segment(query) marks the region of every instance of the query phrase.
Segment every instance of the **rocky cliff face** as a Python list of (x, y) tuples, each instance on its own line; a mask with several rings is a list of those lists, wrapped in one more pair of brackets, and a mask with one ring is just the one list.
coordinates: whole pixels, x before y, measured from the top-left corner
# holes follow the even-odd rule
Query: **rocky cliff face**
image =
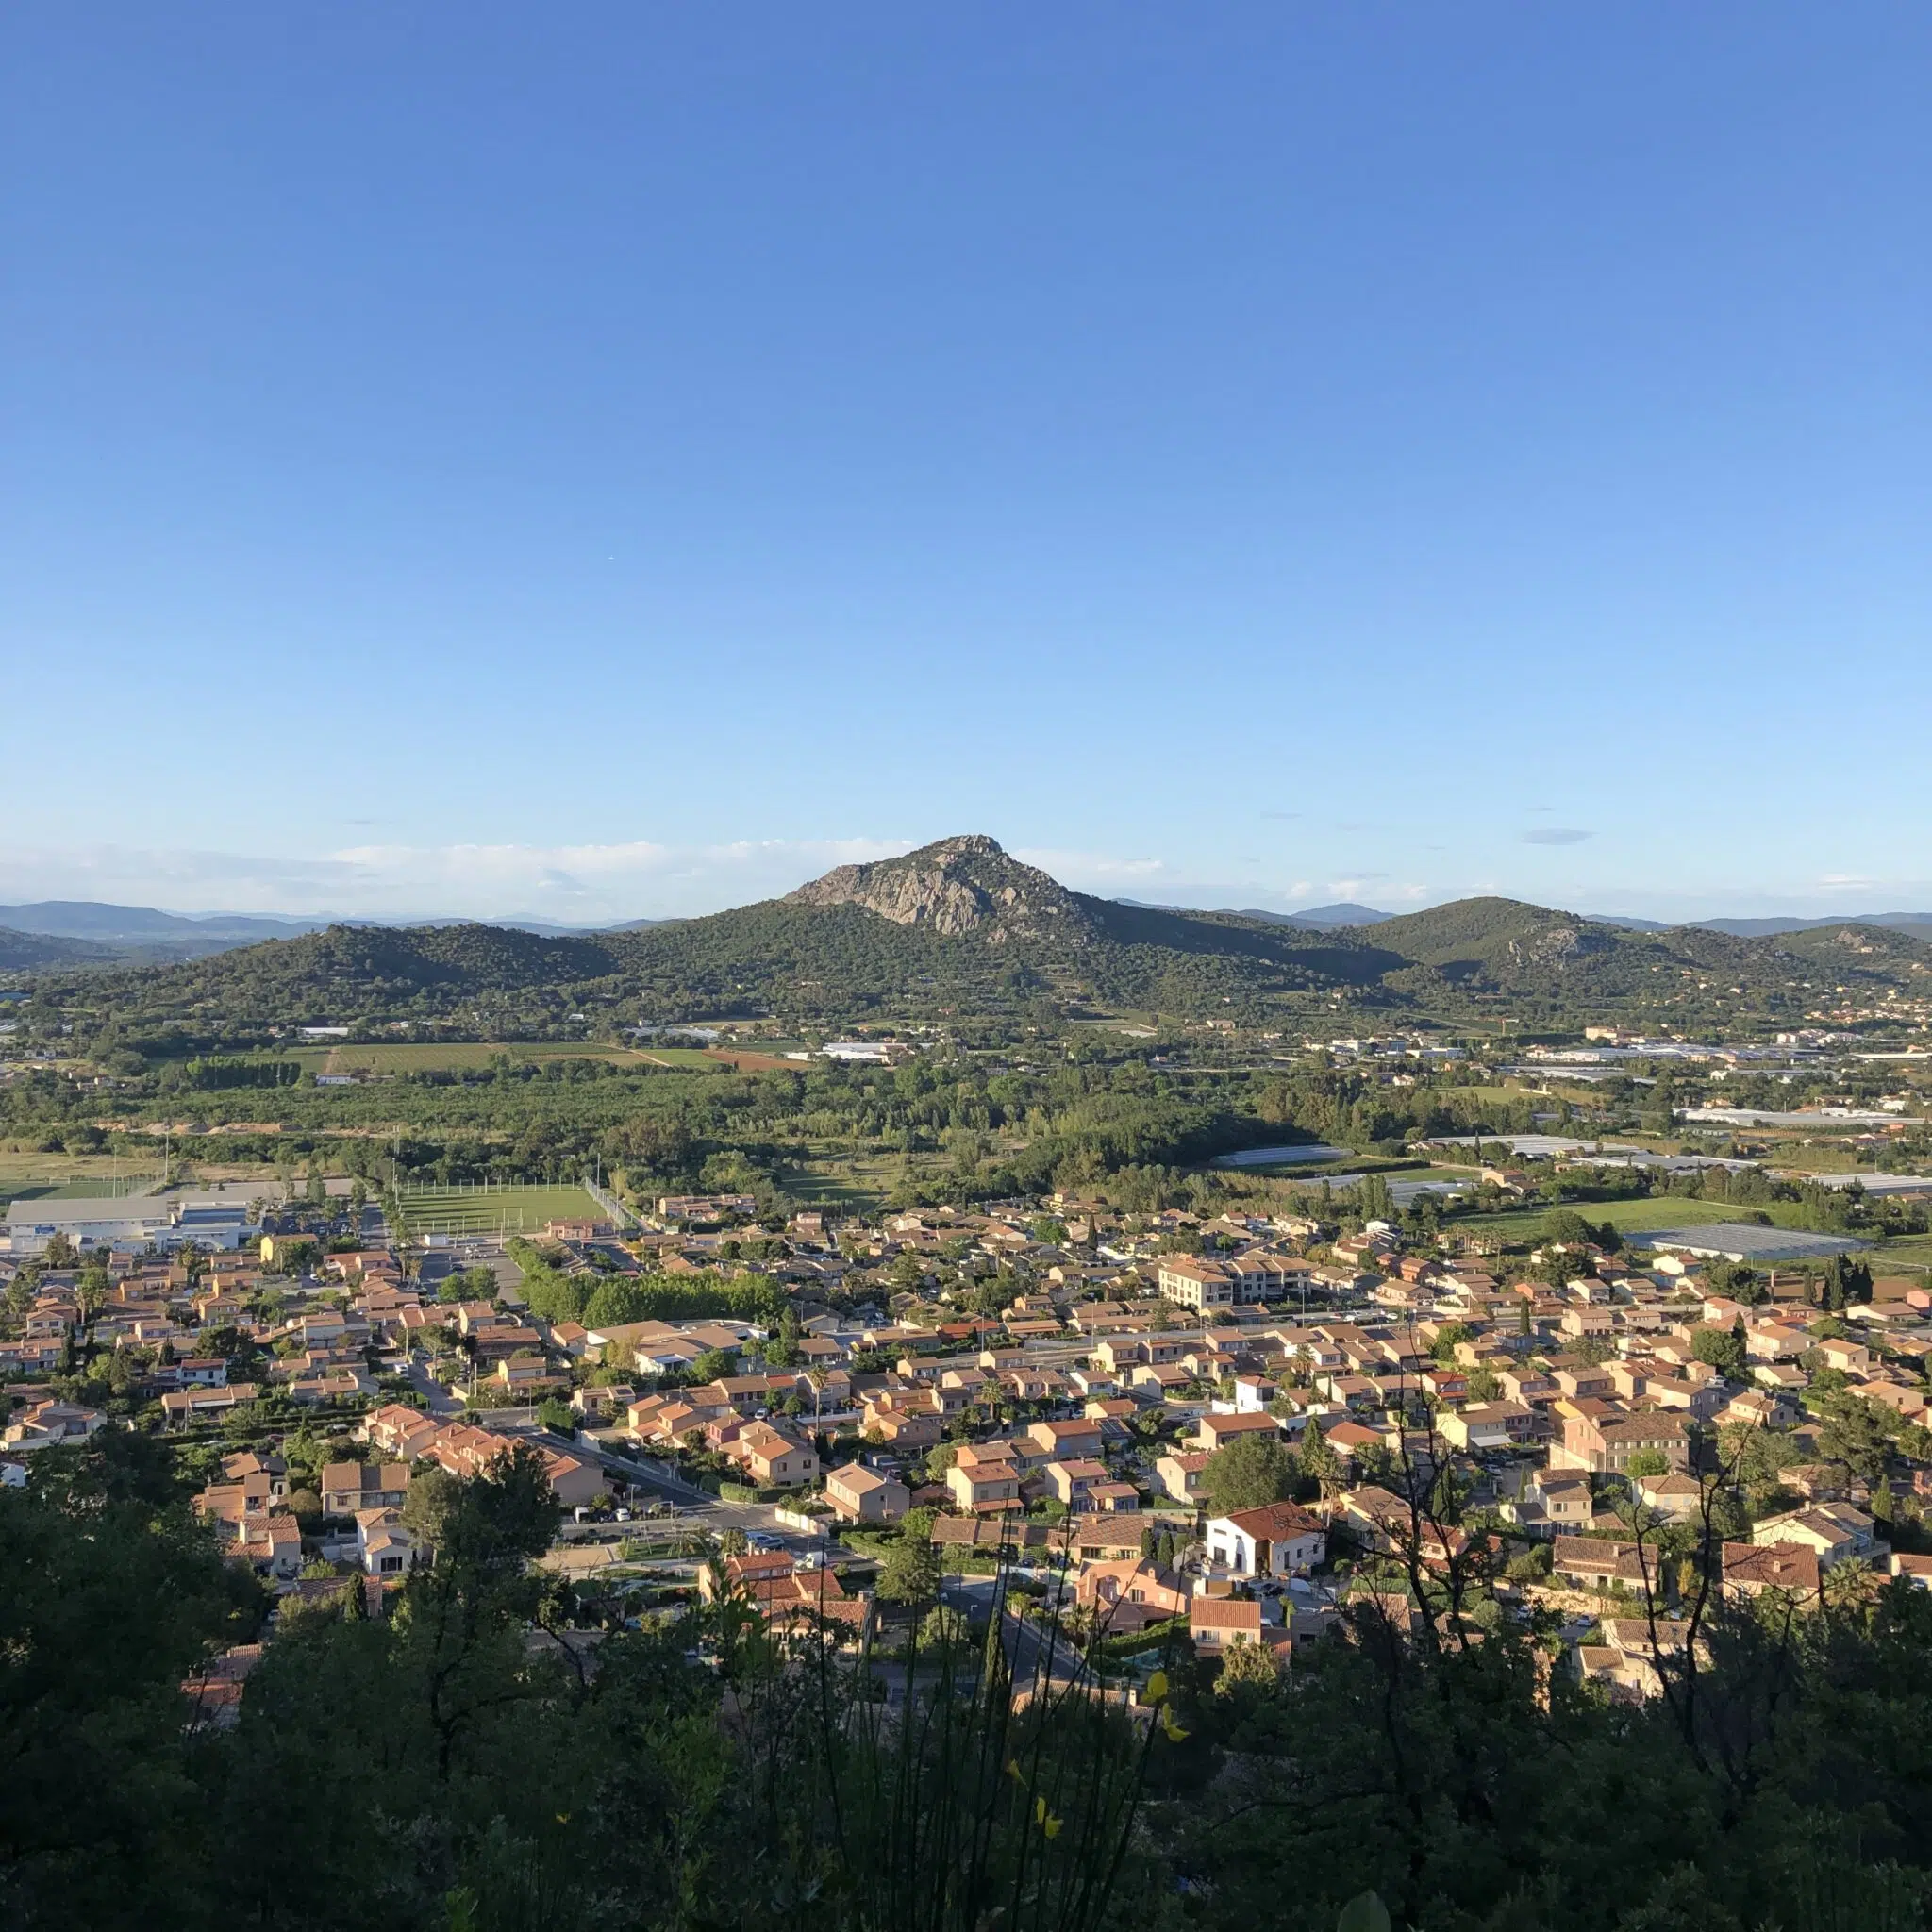
[(1045, 873), (1012, 859), (995, 841), (984, 835), (962, 835), (942, 840), (896, 859), (840, 867), (789, 895), (787, 903), (824, 907), (853, 904), (901, 925), (923, 925), (946, 936), (970, 935), (991, 942), (1048, 938), (1078, 945), (1092, 936), (1091, 924), (1074, 896)]

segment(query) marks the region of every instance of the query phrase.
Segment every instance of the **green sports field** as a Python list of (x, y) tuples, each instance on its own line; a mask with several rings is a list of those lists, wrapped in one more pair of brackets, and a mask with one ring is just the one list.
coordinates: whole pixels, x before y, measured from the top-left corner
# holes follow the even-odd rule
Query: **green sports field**
[(0, 1202), (28, 1198), (54, 1199), (112, 1194), (122, 1196), (147, 1191), (159, 1183), (158, 1161), (153, 1171), (135, 1171), (128, 1157), (7, 1151), (0, 1151)]
[(462, 1188), (404, 1190), (401, 1200), (404, 1232), (411, 1237), (426, 1234), (460, 1235), (539, 1235), (551, 1221), (610, 1218), (584, 1187), (573, 1186), (481, 1186)]
[[(1774, 1225), (1796, 1225), (1796, 1204), (1773, 1204), (1761, 1209), (1708, 1200), (1664, 1196), (1620, 1201), (1573, 1203), (1574, 1212), (1598, 1224), (1607, 1220), (1627, 1237), (1660, 1229), (1680, 1228), (1747, 1220), (1759, 1210), (1770, 1215)], [(1538, 1207), (1484, 1215), (1457, 1216), (1453, 1224), (1458, 1233), (1494, 1234), (1514, 1241), (1539, 1235), (1552, 1208)]]

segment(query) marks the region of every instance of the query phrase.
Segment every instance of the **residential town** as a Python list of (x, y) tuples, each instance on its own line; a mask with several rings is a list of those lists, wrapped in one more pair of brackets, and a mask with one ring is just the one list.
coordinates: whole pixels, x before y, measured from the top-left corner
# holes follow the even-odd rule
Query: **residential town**
[[(1754, 1268), (1672, 1252), (1607, 1252), (1567, 1226), (1519, 1257), (1462, 1257), (1373, 1220), (1350, 1232), (1304, 1215), (1118, 1214), (1097, 1194), (843, 1218), (804, 1211), (769, 1235), (748, 1196), (665, 1197), (626, 1231), (594, 1208), (518, 1244), (390, 1241), (371, 1208), (348, 1239), (261, 1233), (227, 1251), (109, 1248), (3, 1263), (11, 1332), (1, 1476), (23, 1485), (38, 1454), (121, 1426), (158, 1432), (208, 1470), (194, 1512), (278, 1596), (358, 1588), (375, 1614), (435, 1549), (413, 1487), (486, 1474), (512, 1449), (534, 1455), (563, 1522), (545, 1565), (647, 1622), (730, 1593), (782, 1630), (812, 1625), (882, 1653), (907, 1640), (906, 1544), (929, 1552), (930, 1598), (973, 1619), (1061, 1616), (1129, 1688), (1182, 1651), (1210, 1662), (1245, 1644), (1286, 1672), (1309, 1646), (1357, 1640), (1363, 1617), (1471, 1629), (1501, 1615), (1548, 1634), (1558, 1667), (1617, 1700), (1659, 1694), (1659, 1645), (1695, 1643), (1706, 1607), (1774, 1593), (1801, 1607), (1894, 1579), (1930, 1588), (1932, 1291), (1843, 1260)], [(552, 1320), (529, 1307), (525, 1280), (671, 1278), (757, 1239), (777, 1318)], [(197, 1674), (191, 1692), (232, 1724), (258, 1643)], [(1039, 1582), (996, 1605), (993, 1581), (1018, 1563)]]

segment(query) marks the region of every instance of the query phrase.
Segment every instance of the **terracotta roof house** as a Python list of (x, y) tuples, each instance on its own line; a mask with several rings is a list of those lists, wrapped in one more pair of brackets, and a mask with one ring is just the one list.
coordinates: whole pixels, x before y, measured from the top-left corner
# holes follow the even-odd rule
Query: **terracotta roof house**
[(1044, 1475), (1051, 1493), (1071, 1510), (1080, 1511), (1095, 1507), (1090, 1499), (1094, 1488), (1109, 1483), (1109, 1474), (1104, 1463), (1091, 1457), (1051, 1462), (1046, 1465)]
[(1561, 1579), (1586, 1588), (1606, 1589), (1616, 1584), (1641, 1591), (1645, 1583), (1646, 1568), (1653, 1587), (1660, 1581), (1666, 1565), (1655, 1547), (1643, 1552), (1634, 1540), (1559, 1535), (1555, 1538), (1552, 1558), (1553, 1573)]
[(403, 1525), (400, 1509), (392, 1507), (373, 1507), (357, 1512), (358, 1559), (367, 1574), (376, 1577), (399, 1577), (426, 1558), (428, 1553), (412, 1531)]
[(708, 1601), (728, 1592), (752, 1603), (769, 1627), (795, 1630), (824, 1629), (835, 1633), (842, 1644), (859, 1643), (871, 1627), (873, 1607), (870, 1596), (850, 1594), (830, 1567), (800, 1571), (788, 1552), (748, 1554), (724, 1559), (722, 1582), (709, 1565), (699, 1573), (699, 1594)]
[(191, 1704), (188, 1727), (192, 1730), (232, 1729), (238, 1721), (247, 1678), (262, 1657), (262, 1644), (234, 1645), (208, 1659), (201, 1668), (181, 1683), (181, 1691)]
[(1217, 1598), (1196, 1593), (1190, 1605), (1190, 1633), (1198, 1651), (1215, 1653), (1243, 1641), (1258, 1645), (1264, 1639), (1263, 1606), (1256, 1600), (1232, 1598)]
[(1726, 1542), (1723, 1547), (1722, 1586), (1725, 1596), (1757, 1596), (1774, 1590), (1800, 1598), (1818, 1598), (1822, 1584), (1822, 1569), (1817, 1552), (1801, 1544), (1785, 1542), (1765, 1544)]
[(1129, 1557), (1083, 1564), (1075, 1581), (1076, 1602), (1092, 1612), (1096, 1624), (1110, 1635), (1136, 1635), (1149, 1624), (1186, 1613), (1190, 1600), (1180, 1578), (1148, 1561)]
[(1209, 1412), (1201, 1416), (1196, 1430), (1193, 1446), (1210, 1453), (1227, 1444), (1238, 1437), (1253, 1434), (1281, 1436), (1280, 1424), (1268, 1413), (1221, 1413)]
[(320, 1496), (325, 1515), (349, 1516), (365, 1509), (401, 1507), (410, 1483), (408, 1464), (371, 1464), (348, 1462), (328, 1464), (324, 1469), (320, 1484)]
[(946, 1475), (946, 1484), (958, 1507), (970, 1513), (995, 1513), (1020, 1508), (1024, 1466), (1007, 1443), (962, 1446)]
[(224, 1387), (190, 1389), (167, 1392), (160, 1399), (168, 1426), (184, 1426), (196, 1418), (228, 1412), (255, 1402), (258, 1394), (258, 1384), (239, 1383)]
[(1575, 1465), (1599, 1474), (1624, 1472), (1634, 1456), (1653, 1450), (1663, 1455), (1674, 1472), (1689, 1468), (1690, 1441), (1681, 1414), (1657, 1411), (1610, 1411), (1598, 1415), (1574, 1412), (1563, 1421), (1563, 1445)]
[(1029, 1460), (1041, 1463), (1098, 1457), (1102, 1453), (1103, 1432), (1098, 1420), (1082, 1417), (1075, 1420), (1034, 1423), (1027, 1430), (1024, 1439), (1025, 1454)]
[(1208, 1519), (1207, 1539), (1209, 1560), (1243, 1574), (1283, 1576), (1307, 1574), (1325, 1560), (1327, 1529), (1320, 1520), (1293, 1502), (1279, 1502), (1263, 1507)]
[(1822, 1569), (1848, 1560), (1861, 1561), (1888, 1554), (1887, 1547), (1877, 1541), (1874, 1518), (1848, 1503), (1816, 1503), (1806, 1508), (1767, 1518), (1754, 1524), (1752, 1541), (1758, 1545), (1797, 1544), (1814, 1552)]
[(1893, 1552), (1888, 1560), (1890, 1575), (1907, 1578), (1915, 1588), (1932, 1591), (1932, 1555), (1926, 1555)]
[(1191, 1504), (1198, 1501), (1202, 1493), (1204, 1474), (1208, 1460), (1208, 1453), (1202, 1451), (1176, 1451), (1161, 1457), (1156, 1465), (1156, 1474), (1165, 1492), (1176, 1502)]
[(900, 1519), (909, 1506), (909, 1492), (904, 1483), (855, 1461), (833, 1471), (825, 1477), (824, 1493), (841, 1520), (855, 1523), (891, 1523)]
[(752, 1422), (738, 1437), (731, 1450), (759, 1488), (791, 1488), (806, 1486), (817, 1477), (819, 1467), (818, 1454), (811, 1443), (766, 1422)]

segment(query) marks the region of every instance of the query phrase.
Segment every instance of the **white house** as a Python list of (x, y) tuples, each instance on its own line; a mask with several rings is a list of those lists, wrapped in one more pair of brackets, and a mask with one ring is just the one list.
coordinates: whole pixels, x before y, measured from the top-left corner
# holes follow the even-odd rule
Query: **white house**
[(414, 1534), (402, 1524), (401, 1511), (391, 1507), (356, 1511), (358, 1558), (367, 1574), (380, 1577), (404, 1575), (425, 1557)]
[(1325, 1560), (1326, 1529), (1320, 1520), (1294, 1503), (1280, 1502), (1253, 1509), (1209, 1519), (1206, 1532), (1210, 1561), (1241, 1574), (1281, 1576), (1307, 1573)]
[(1889, 1547), (1878, 1541), (1873, 1517), (1848, 1503), (1820, 1504), (1761, 1520), (1753, 1528), (1752, 1541), (1758, 1545), (1789, 1543), (1801, 1545), (1816, 1554), (1821, 1569), (1844, 1560), (1861, 1562), (1890, 1555)]

